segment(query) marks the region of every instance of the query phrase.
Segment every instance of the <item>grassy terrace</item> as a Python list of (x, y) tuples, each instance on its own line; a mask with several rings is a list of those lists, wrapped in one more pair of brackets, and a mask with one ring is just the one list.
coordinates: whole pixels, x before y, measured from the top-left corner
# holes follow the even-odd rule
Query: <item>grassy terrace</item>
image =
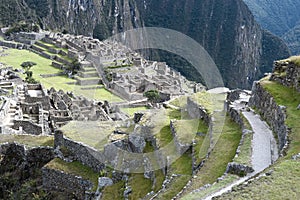
[[(237, 163), (243, 164), (248, 166), (252, 166), (251, 162), (252, 150), (252, 144), (253, 134), (249, 133), (244, 135), (243, 143), (240, 146), (240, 152), (237, 158), (236, 156), (233, 161)], [(253, 131), (251, 126), (247, 119), (241, 114), (241, 116), (244, 123), (244, 128), (248, 130)]]
[[(80, 85), (76, 85), (76, 80), (68, 78), (67, 76), (58, 76), (46, 78), (43, 78), (39, 75), (44, 74), (56, 74), (62, 72), (62, 70), (55, 68), (51, 66), (52, 62), (51, 60), (47, 59), (36, 54), (30, 51), (26, 50), (9, 49), (4, 52), (9, 55), (0, 57), (0, 62), (1, 62), (14, 67), (16, 69), (21, 69), (20, 65), (25, 61), (33, 61), (38, 64), (34, 66), (30, 69), (33, 71), (33, 77), (38, 81), (44, 85), (48, 89), (52, 87), (58, 90), (61, 89), (65, 91), (71, 91), (77, 95), (82, 95), (88, 98), (100, 100), (107, 100), (110, 102), (119, 102), (123, 101), (121, 98), (113, 94), (104, 88), (100, 88), (91, 90), (82, 90)], [(23, 73), (21, 76), (24, 77)]]
[(214, 148), (210, 154), (210, 157), (206, 161), (204, 165), (197, 174), (196, 178), (194, 178), (191, 186), (185, 193), (185, 194), (203, 186), (206, 184), (211, 184), (215, 182), (217, 178), (222, 176), (226, 169), (228, 163), (231, 162), (236, 152), (236, 150), (241, 138), (241, 131), (240, 127), (236, 123), (231, 120), (229, 116), (226, 116), (224, 126), (221, 134)]
[(80, 176), (84, 179), (91, 181), (93, 184), (93, 186), (92, 191), (96, 191), (98, 184), (98, 179), (99, 175), (90, 168), (84, 165), (77, 161), (74, 161), (70, 163), (64, 161), (58, 158), (55, 158), (46, 165), (46, 167), (53, 169), (64, 171), (66, 173), (78, 176)]
[(30, 147), (49, 146), (54, 146), (54, 138), (51, 136), (42, 136), (24, 135), (18, 135), (2, 134), (0, 138), (0, 143), (11, 142), (16, 142), (24, 145)]
[(282, 157), (271, 167), (265, 170), (267, 172), (272, 170), (271, 176), (263, 176), (256, 180), (252, 181), (246, 186), (238, 186), (229, 194), (223, 195), (221, 199), (299, 199), (300, 193), (300, 160), (291, 160), (291, 156), (300, 152), (300, 128), (299, 124), (300, 114), (300, 110), (296, 109), (300, 101), (300, 94), (295, 91), (294, 89), (286, 87), (274, 82), (263, 80), (261, 84), (274, 98), (277, 104), (286, 106), (287, 116), (286, 125), (291, 128), (291, 132), (289, 136), (290, 142), (289, 148), (286, 156)]
[(104, 145), (108, 143), (108, 136), (114, 132), (115, 128), (115, 122), (109, 122), (111, 121), (103, 122), (94, 122), (90, 121), (86, 122), (76, 121), (71, 121), (66, 125), (61, 128), (61, 129), (64, 133), (65, 136), (75, 141), (80, 142), (81, 142), (100, 151), (103, 150)]

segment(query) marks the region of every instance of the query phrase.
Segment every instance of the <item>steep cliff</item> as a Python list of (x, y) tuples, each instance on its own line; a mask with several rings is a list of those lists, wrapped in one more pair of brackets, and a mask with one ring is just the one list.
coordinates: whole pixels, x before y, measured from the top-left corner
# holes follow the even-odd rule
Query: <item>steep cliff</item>
[[(17, 12), (28, 13), (31, 19), (39, 22), (43, 28), (93, 36), (103, 40), (114, 33), (142, 26), (154, 26), (174, 29), (190, 36), (202, 45), (208, 52), (214, 60), (218, 67), (223, 77), (225, 85), (232, 88), (238, 87), (243, 88), (250, 88), (253, 81), (258, 78), (265, 72), (272, 70), (259, 67), (265, 62), (270, 63), (275, 59), (279, 59), (289, 56), (287, 48), (279, 42), (266, 37), (249, 10), (242, 0), (223, 0), (217, 1), (213, 0), (154, 0), (150, 1), (144, 0), (70, 0), (15, 0), (16, 6), (21, 8)], [(170, 59), (170, 55), (162, 54), (162, 59), (167, 59), (169, 65), (175, 68), (190, 78), (199, 80), (199, 76), (194, 69), (187, 65), (183, 65)], [(14, 14), (9, 12), (8, 15), (1, 15), (1, 21), (4, 25), (8, 25), (10, 21), (14, 22), (19, 20), (29, 18), (25, 16), (15, 19)], [(275, 57), (269, 53), (268, 47), (283, 50)], [(5, 0), (1, 7), (9, 1)], [(20, 7), (17, 2), (23, 2)]]
[(298, 10), (300, 5), (300, 1), (294, 0), (272, 0), (268, 1), (254, 0), (243, 0), (248, 6), (253, 13), (256, 19), (262, 26), (265, 29), (280, 37), (287, 43), (293, 54), (296, 54), (300, 52), (299, 32), (300, 14)]

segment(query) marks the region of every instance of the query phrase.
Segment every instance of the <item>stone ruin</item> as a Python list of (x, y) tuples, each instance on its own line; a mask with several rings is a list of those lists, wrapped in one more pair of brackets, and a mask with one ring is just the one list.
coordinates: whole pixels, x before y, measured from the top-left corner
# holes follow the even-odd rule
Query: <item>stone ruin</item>
[(18, 132), (37, 135), (44, 134), (52, 134), (54, 130), (73, 120), (82, 121), (111, 121), (110, 112), (111, 108), (108, 102), (97, 102), (89, 100), (83, 97), (79, 97), (75, 96), (71, 93), (66, 93), (61, 90), (57, 91), (53, 88), (47, 91), (39, 84), (28, 84), (24, 85), (17, 85), (12, 98), (7, 100), (1, 111), (1, 115), (4, 120), (2, 126), (2, 133), (10, 132), (15, 132), (12, 130), (20, 131)]
[[(110, 85), (110, 87), (113, 91), (127, 100), (131, 101), (144, 99), (143, 94), (150, 90), (158, 90), (163, 98), (163, 101), (169, 100), (171, 98), (178, 96), (187, 94), (194, 93), (197, 86), (199, 91), (205, 89), (201, 84), (199, 84), (189, 81), (178, 72), (171, 69), (167, 64), (163, 62), (159, 62), (147, 61), (140, 57), (139, 58), (135, 57), (133, 66), (127, 67), (125, 71), (124, 68), (117, 69), (113, 69), (109, 70), (111, 74), (112, 78)], [(198, 87), (200, 85), (203, 87)]]

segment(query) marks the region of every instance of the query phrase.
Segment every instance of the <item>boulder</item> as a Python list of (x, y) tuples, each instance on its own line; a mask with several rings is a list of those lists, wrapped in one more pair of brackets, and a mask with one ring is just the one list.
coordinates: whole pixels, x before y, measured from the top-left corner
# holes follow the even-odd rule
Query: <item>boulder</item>
[(108, 186), (114, 185), (113, 184), (113, 180), (107, 177), (99, 177), (98, 182), (98, 187), (101, 188)]

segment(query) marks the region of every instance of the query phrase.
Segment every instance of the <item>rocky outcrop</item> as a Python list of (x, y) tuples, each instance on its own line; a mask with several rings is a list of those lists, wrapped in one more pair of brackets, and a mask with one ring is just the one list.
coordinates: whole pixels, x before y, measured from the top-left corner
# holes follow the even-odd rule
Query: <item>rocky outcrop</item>
[(250, 99), (249, 104), (249, 106), (253, 107), (259, 111), (262, 117), (270, 126), (273, 131), (277, 134), (279, 149), (282, 153), (282, 151), (287, 144), (287, 139), (289, 131), (289, 128), (285, 125), (286, 117), (286, 108), (283, 106), (278, 105), (272, 96), (272, 95), (267, 92), (259, 82), (255, 82), (252, 89), (253, 95)]
[(232, 163), (228, 163), (226, 170), (226, 173), (237, 174), (235, 175), (244, 176), (248, 174), (248, 173), (252, 173), (254, 171), (252, 167), (246, 166), (238, 163), (230, 162)]

